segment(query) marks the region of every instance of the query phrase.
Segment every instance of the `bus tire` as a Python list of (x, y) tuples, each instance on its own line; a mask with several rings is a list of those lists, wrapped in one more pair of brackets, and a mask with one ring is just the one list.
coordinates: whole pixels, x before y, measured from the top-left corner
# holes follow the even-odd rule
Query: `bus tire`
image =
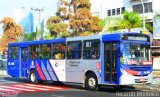
[(42, 81), (37, 79), (37, 75), (35, 71), (36, 70), (31, 70), (33, 71), (30, 71), (29, 79), (31, 83), (35, 84), (43, 82)]
[(89, 74), (86, 76), (85, 83), (85, 87), (88, 91), (89, 90), (93, 91), (98, 90), (98, 82), (96, 76), (93, 74)]
[(114, 86), (114, 89), (117, 91), (122, 91), (123, 90), (123, 86)]

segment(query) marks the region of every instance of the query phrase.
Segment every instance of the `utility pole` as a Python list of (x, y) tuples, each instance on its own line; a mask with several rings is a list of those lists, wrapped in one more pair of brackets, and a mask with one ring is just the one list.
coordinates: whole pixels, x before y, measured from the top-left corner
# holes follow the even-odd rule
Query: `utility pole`
[(145, 14), (144, 16), (145, 9), (143, 0), (141, 0), (141, 2), (143, 10), (143, 31), (145, 31)]
[(39, 25), (39, 30), (41, 33), (41, 38), (43, 41), (43, 32), (41, 32), (41, 13), (44, 9), (35, 8), (31, 8), (31, 10), (33, 10), (37, 12), (38, 12), (39, 20), (38, 19)]

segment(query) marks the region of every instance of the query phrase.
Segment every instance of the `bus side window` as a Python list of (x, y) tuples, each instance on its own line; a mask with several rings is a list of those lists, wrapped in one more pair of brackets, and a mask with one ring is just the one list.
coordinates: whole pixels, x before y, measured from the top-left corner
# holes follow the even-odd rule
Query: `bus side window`
[(100, 57), (100, 40), (86, 40), (85, 42), (84, 40), (83, 53), (83, 58), (86, 59), (99, 59)]
[(27, 57), (27, 49), (25, 48), (21, 50), (23, 51), (21, 52), (22, 54), (22, 60), (25, 61), (26, 61)]
[(51, 57), (51, 44), (44, 44), (40, 45), (40, 59), (50, 59)]
[(39, 55), (39, 45), (30, 45), (29, 48), (29, 55), (30, 53), (29, 58), (32, 59), (38, 59)]
[(81, 59), (81, 51), (82, 45), (81, 41), (76, 41), (72, 42), (68, 42), (67, 45), (67, 59)]
[(12, 46), (14, 47), (10, 47), (9, 52), (9, 59), (15, 60), (18, 59), (18, 54), (19, 48), (16, 46)]
[(36, 54), (34, 52), (30, 52), (30, 59), (35, 59), (36, 58)]
[(53, 51), (52, 56), (53, 54), (53, 59), (65, 59), (65, 53), (66, 47), (66, 43), (54, 43), (53, 46)]

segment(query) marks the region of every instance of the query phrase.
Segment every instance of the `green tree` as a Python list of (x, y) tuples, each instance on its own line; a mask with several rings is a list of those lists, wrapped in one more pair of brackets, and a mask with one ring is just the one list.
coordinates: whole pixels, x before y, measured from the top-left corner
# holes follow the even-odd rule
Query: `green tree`
[(125, 11), (123, 15), (122, 19), (119, 23), (119, 27), (122, 29), (128, 29), (128, 33), (129, 31), (130, 33), (132, 28), (137, 28), (142, 26), (142, 22), (141, 18), (139, 14), (134, 12), (129, 12)]
[(33, 33), (25, 34), (24, 35), (24, 41), (31, 41), (36, 40), (37, 32), (31, 32)]
[(68, 28), (67, 24), (63, 23), (61, 18), (58, 16), (53, 16), (49, 18), (47, 22), (47, 27), (50, 31), (51, 36), (56, 37), (57, 37), (57, 35), (61, 34), (59, 33), (67, 32), (67, 26)]
[(119, 30), (119, 26), (118, 28), (119, 24), (120, 20), (121, 22), (121, 18), (119, 17), (108, 17), (103, 20), (105, 23), (104, 22), (103, 32), (111, 32), (109, 33)]
[(71, 0), (71, 5), (73, 9), (72, 9), (74, 13), (71, 19), (70, 24), (70, 30), (72, 31), (73, 35), (73, 36), (77, 36), (81, 35), (83, 36), (85, 35), (96, 34), (102, 31), (103, 26), (102, 23), (103, 25), (102, 21), (104, 21), (97, 16), (92, 16), (91, 12), (90, 11), (91, 4), (89, 0)]
[(67, 2), (66, 0), (60, 0), (61, 4), (58, 9), (56, 15), (57, 16), (50, 17), (47, 22), (47, 26), (51, 33), (51, 35), (64, 37), (64, 35), (67, 36), (76, 36), (85, 35), (96, 34), (102, 31), (103, 25), (103, 20), (96, 16), (92, 16), (91, 11), (90, 13), (91, 2), (90, 4), (89, 0), (71, 0), (71, 2)]
[(157, 13), (154, 15), (154, 19), (159, 18), (160, 18), (160, 13)]
[(153, 25), (149, 24), (151, 23), (146, 23), (146, 27), (149, 32), (153, 33)]

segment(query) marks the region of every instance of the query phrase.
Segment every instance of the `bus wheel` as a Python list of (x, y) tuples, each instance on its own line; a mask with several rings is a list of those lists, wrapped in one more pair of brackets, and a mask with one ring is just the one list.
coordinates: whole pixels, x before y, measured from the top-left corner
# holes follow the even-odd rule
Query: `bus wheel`
[(98, 82), (96, 76), (92, 74), (88, 74), (90, 75), (87, 75), (87, 77), (85, 81), (85, 85), (86, 89), (93, 91), (98, 90)]
[(31, 83), (37, 84), (39, 81), (37, 79), (36, 73), (33, 69), (32, 71), (30, 71), (29, 79)]
[(113, 88), (117, 91), (122, 91), (123, 90), (123, 86), (116, 86)]

